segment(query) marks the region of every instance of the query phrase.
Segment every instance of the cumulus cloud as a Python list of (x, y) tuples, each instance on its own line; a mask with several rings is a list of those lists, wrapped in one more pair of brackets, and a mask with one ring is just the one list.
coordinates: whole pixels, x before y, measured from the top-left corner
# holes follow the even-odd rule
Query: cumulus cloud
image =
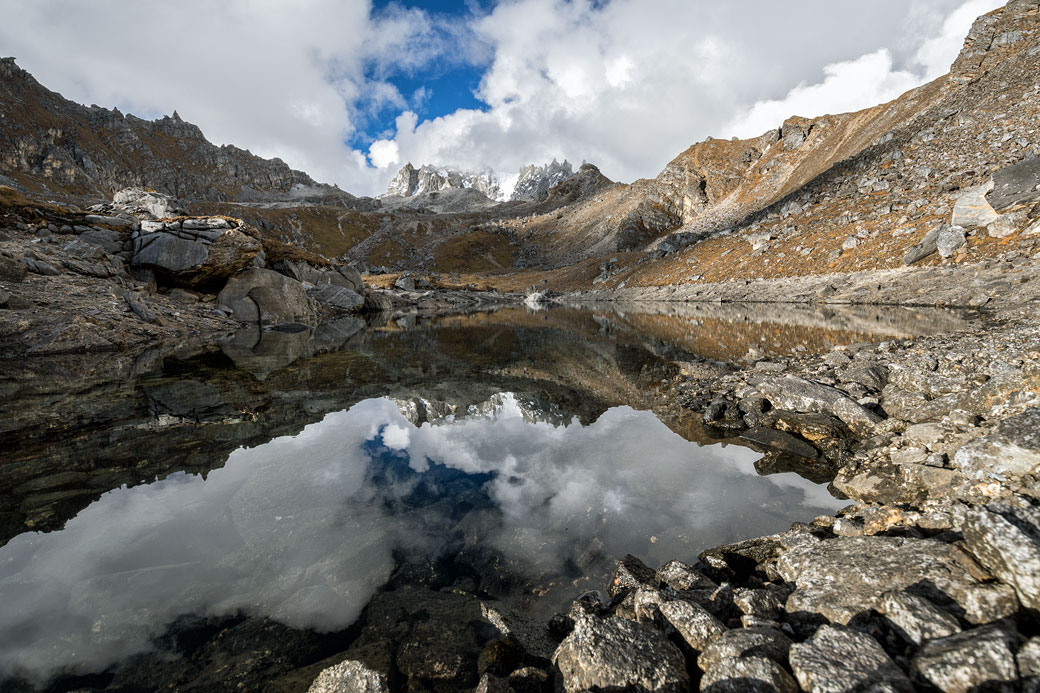
[[(796, 13), (775, 2), (716, 3), (681, 0), (502, 0), (485, 11), (477, 4), (464, 14), (444, 15), (394, 4), (374, 10), (368, 0), (309, 0), (299, 3), (210, 2), (146, 3), (0, 0), (0, 44), (46, 85), (75, 100), (122, 108), (148, 118), (177, 110), (215, 142), (236, 144), (264, 156), (278, 156), (294, 166), (358, 194), (376, 194), (404, 161), (514, 172), (522, 165), (566, 158), (596, 162), (608, 176), (621, 180), (656, 175), (667, 161), (697, 140), (775, 126), (794, 113), (810, 116), (872, 105), (945, 72), (974, 17), (1000, 4), (999, 0), (878, 0), (870, 4), (804, 0)], [(417, 115), (433, 95), (422, 87), (402, 94), (394, 77), (441, 75), (454, 64), (472, 66), (483, 75), (476, 95), (484, 107), (462, 109), (421, 120)], [(388, 132), (367, 131), (396, 112), (395, 126)], [(353, 150), (346, 142), (374, 140), (369, 147)]]
[(824, 80), (810, 84), (802, 82), (780, 99), (758, 101), (743, 115), (725, 125), (722, 136), (754, 137), (777, 125), (790, 115), (814, 117), (830, 113), (850, 112), (890, 101), (908, 90), (932, 80), (946, 73), (955, 58), (970, 27), (975, 18), (1003, 4), (1002, 0), (969, 0), (947, 17), (936, 36), (922, 39), (911, 61), (917, 69), (896, 69), (891, 51), (883, 48), (853, 60), (826, 65), (823, 69)]

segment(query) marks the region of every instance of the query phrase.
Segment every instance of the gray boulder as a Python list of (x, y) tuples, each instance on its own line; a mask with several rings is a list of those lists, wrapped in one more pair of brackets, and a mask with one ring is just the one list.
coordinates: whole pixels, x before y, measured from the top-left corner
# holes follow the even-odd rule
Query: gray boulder
[[(1034, 477), (1040, 470), (1040, 408), (1030, 408), (1023, 412), (1001, 421), (993, 432), (986, 436), (976, 439), (961, 447), (953, 457), (952, 466), (973, 479), (982, 480), (995, 479), (1003, 483), (1011, 482), (1017, 487), (1022, 477)], [(1029, 487), (1033, 485), (1027, 479), (1022, 482)]]
[(317, 286), (307, 292), (312, 299), (339, 312), (348, 313), (357, 312), (363, 307), (364, 301), (363, 297), (351, 289), (330, 284)]
[[(252, 265), (263, 249), (259, 240), (239, 229), (211, 228), (186, 228), (182, 225), (192, 220), (187, 220), (182, 223), (163, 227), (154, 232), (136, 232), (133, 238), (132, 267), (152, 270), (173, 283), (193, 287), (212, 285)], [(208, 223), (210, 219), (202, 219), (199, 223)]]
[(792, 644), (791, 640), (778, 629), (767, 627), (755, 627), (728, 630), (702, 650), (697, 660), (700, 670), (707, 672), (731, 660), (747, 657), (765, 658), (783, 663), (787, 661), (788, 653)]
[(603, 619), (589, 615), (579, 614), (573, 630), (561, 643), (553, 657), (562, 677), (563, 690), (569, 693), (592, 690), (631, 690), (680, 693), (689, 690), (689, 678), (682, 654), (662, 633), (648, 624), (617, 618)]
[(1013, 587), (1022, 605), (1036, 614), (1040, 614), (1040, 510), (1033, 508), (1025, 508), (994, 504), (984, 507), (972, 508), (967, 514), (962, 528), (966, 545), (982, 565), (1003, 581)]
[(272, 325), (293, 322), (311, 324), (315, 323), (315, 314), (304, 288), (300, 283), (275, 271), (255, 268), (244, 271), (230, 279), (218, 296), (218, 302), (229, 307), (236, 320), (264, 325)]
[(893, 590), (882, 595), (879, 610), (904, 638), (918, 646), (929, 640), (945, 637), (961, 631), (958, 621), (950, 614), (923, 597), (901, 590)]
[(114, 230), (99, 228), (92, 228), (79, 235), (79, 240), (99, 246), (109, 253), (117, 253), (121, 251), (125, 242), (130, 237)]
[(965, 693), (982, 690), (1014, 690), (1010, 684), (1017, 678), (1016, 662), (1008, 643), (1015, 641), (1012, 635), (995, 626), (987, 626), (926, 643), (914, 657), (911, 664), (912, 674), (923, 684), (929, 684), (944, 692), (953, 693)]
[(692, 567), (678, 560), (671, 560), (660, 567), (656, 574), (657, 581), (664, 584), (678, 592), (703, 589), (710, 589), (714, 590), (717, 586), (714, 582)]
[(955, 609), (970, 622), (981, 623), (993, 621), (1016, 613), (1018, 606), (1013, 593), (1004, 586), (980, 583), (970, 572), (963, 551), (955, 546), (932, 540), (909, 540), (901, 537), (857, 536), (802, 543), (782, 553), (777, 562), (777, 569), (785, 579), (796, 584), (796, 589), (786, 601), (787, 613), (821, 617), (833, 623), (846, 624), (856, 616), (881, 607), (883, 595), (890, 590), (909, 589), (942, 606)]
[(1040, 636), (1034, 636), (1022, 645), (1016, 655), (1016, 661), (1019, 675), (1024, 681), (1023, 690), (1031, 693), (1040, 690)]
[(309, 688), (307, 693), (389, 693), (389, 687), (385, 676), (381, 673), (368, 668), (362, 662), (348, 660), (323, 670)]
[(774, 661), (763, 657), (746, 657), (726, 660), (707, 672), (701, 679), (700, 690), (705, 693), (796, 693), (798, 686), (787, 671)]
[(376, 314), (381, 313), (390, 313), (393, 309), (393, 302), (391, 298), (387, 293), (380, 291), (367, 290), (364, 295), (363, 312), (370, 313)]
[(985, 197), (996, 212), (1003, 212), (1019, 205), (1032, 204), (1040, 201), (1040, 157), (1034, 156), (1002, 169), (993, 174), (993, 188)]
[(0, 280), (12, 282), (20, 282), (24, 281), (28, 273), (28, 269), (26, 265), (16, 260), (0, 254)]
[(999, 216), (992, 206), (987, 198), (987, 194), (992, 190), (994, 185), (992, 181), (985, 184), (966, 189), (956, 200), (952, 212), (951, 225), (968, 228), (973, 227), (985, 227), (997, 220)]
[(904, 673), (888, 656), (877, 642), (870, 636), (841, 626), (825, 625), (818, 630), (809, 641), (792, 646), (789, 654), (791, 667), (802, 689), (815, 693), (849, 693), (869, 690), (912, 691), (913, 687)]
[(967, 239), (963, 228), (958, 226), (944, 226), (939, 231), (936, 241), (937, 252), (941, 257), (946, 258), (952, 257), (958, 249), (966, 244)]
[(876, 425), (883, 420), (879, 415), (865, 408), (835, 388), (795, 376), (790, 375), (783, 377), (767, 377), (757, 384), (757, 388), (770, 402), (774, 408), (788, 411), (831, 414), (842, 420), (853, 431), (862, 435), (871, 433)]
[(725, 625), (703, 607), (696, 603), (684, 600), (676, 600), (661, 603), (658, 607), (663, 618), (674, 627), (691, 648), (697, 651), (701, 651), (724, 634), (727, 630)]
[(938, 249), (937, 244), (939, 233), (939, 229), (931, 229), (918, 244), (911, 247), (904, 257), (904, 265), (909, 266), (916, 263), (937, 252)]
[(656, 588), (657, 584), (656, 573), (638, 558), (628, 553), (616, 565), (608, 590), (611, 597), (618, 597), (630, 591), (641, 587)]
[(179, 211), (174, 201), (169, 196), (159, 193), (146, 191), (138, 188), (128, 188), (116, 192), (113, 196), (113, 207), (131, 214), (149, 217), (155, 219), (175, 216)]

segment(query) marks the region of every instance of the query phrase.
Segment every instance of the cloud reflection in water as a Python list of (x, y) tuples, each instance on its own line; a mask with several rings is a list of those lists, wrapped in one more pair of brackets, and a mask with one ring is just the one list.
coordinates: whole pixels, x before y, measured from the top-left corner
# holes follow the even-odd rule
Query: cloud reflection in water
[[(610, 409), (591, 425), (533, 422), (508, 395), (494, 415), (413, 426), (390, 399), (371, 399), (305, 428), (300, 434), (232, 453), (224, 466), (204, 478), (178, 474), (150, 485), (108, 492), (57, 532), (21, 534), (0, 550), (0, 671), (46, 678), (62, 668), (94, 672), (142, 649), (179, 615), (242, 613), (273, 617), (291, 626), (329, 630), (347, 627), (393, 571), (393, 552), (437, 552), (450, 532), (467, 531), (527, 578), (548, 578), (595, 546), (605, 562), (633, 551), (652, 563), (692, 555), (707, 546), (776, 530), (840, 506), (824, 489), (790, 474), (758, 477), (752, 465), (759, 455), (742, 447), (698, 446), (669, 431), (653, 414), (622, 407)], [(470, 483), (465, 505), (451, 494)]]

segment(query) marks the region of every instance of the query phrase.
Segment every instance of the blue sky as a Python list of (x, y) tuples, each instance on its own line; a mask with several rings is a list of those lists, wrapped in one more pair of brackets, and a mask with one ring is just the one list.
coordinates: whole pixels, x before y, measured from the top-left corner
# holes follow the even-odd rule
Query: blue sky
[[(360, 195), (377, 195), (405, 162), (497, 171), (506, 184), (522, 165), (565, 159), (596, 163), (607, 177), (624, 182), (657, 175), (673, 157), (705, 137), (755, 136), (778, 126), (788, 115), (815, 116), (861, 109), (887, 100), (946, 73), (975, 17), (1003, 4), (1002, 0), (874, 0), (870, 3), (801, 0), (796, 11), (774, 0), (481, 0), (462, 1), (308, 0), (260, 5), (253, 0), (179, 0), (175, 3), (99, 0), (81, 4), (64, 0), (0, 0), (0, 52), (13, 56), (44, 85), (79, 103), (98, 104), (147, 118), (177, 111), (217, 144), (233, 144), (265, 157), (278, 157), (318, 179)], [(156, 37), (169, 37), (159, 53)]]

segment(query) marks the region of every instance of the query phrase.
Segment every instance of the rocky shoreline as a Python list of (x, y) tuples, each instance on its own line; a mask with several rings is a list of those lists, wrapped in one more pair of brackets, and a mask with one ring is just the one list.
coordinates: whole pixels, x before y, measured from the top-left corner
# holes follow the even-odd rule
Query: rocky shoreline
[[(1040, 498), (1036, 485), (1040, 459), (1040, 327), (1035, 262), (939, 270), (906, 270), (891, 291), (856, 291), (888, 278), (864, 275), (728, 284), (713, 295), (737, 296), (742, 285), (760, 300), (794, 299), (889, 304), (923, 286), (932, 289), (928, 298), (986, 294), (989, 310), (961, 332), (839, 347), (825, 354), (771, 357), (751, 351), (745, 361), (706, 378), (689, 377), (681, 387), (680, 404), (703, 414), (706, 427), (721, 438), (738, 438), (766, 454), (756, 466), (762, 474), (789, 471), (826, 482), (850, 501), (837, 515), (811, 518), (785, 532), (718, 547), (652, 569), (631, 555), (621, 561), (605, 594), (589, 593), (576, 600), (569, 613), (544, 627), (505, 619), (485, 603), (485, 614), (503, 638), (481, 656), (479, 691), (560, 690), (848, 691), (859, 690), (1040, 690)], [(346, 661), (323, 671), (310, 690), (388, 690), (386, 678), (359, 661)], [(504, 664), (491, 653), (511, 648), (514, 664)], [(611, 297), (623, 306), (634, 294), (619, 292)], [(558, 300), (603, 298), (600, 292)], [(836, 289), (821, 297), (814, 289), (822, 285)], [(636, 294), (660, 300), (660, 292)]]

